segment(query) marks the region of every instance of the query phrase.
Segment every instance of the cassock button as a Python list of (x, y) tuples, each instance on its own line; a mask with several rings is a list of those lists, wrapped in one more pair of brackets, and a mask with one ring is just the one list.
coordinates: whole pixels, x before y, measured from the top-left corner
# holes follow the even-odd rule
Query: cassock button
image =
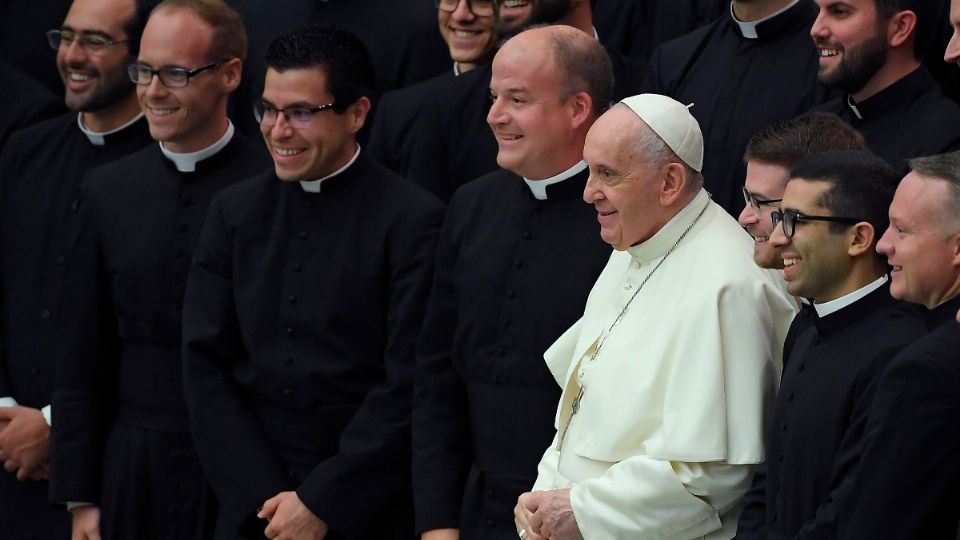
[(292, 269), (293, 267), (293, 271), (297, 273), (301, 272), (302, 268), (301, 264), (299, 263), (294, 263)]
[(632, 284), (628, 283), (626, 284), (625, 284), (623, 288), (627, 291), (632, 290), (633, 286)]
[(290, 295), (287, 299), (290, 304), (296, 304), (297, 300), (297, 299), (294, 295)]
[(518, 258), (519, 259), (515, 259), (514, 264), (515, 267), (519, 269), (520, 268), (522, 268), (523, 264), (522, 260)]
[(293, 336), (295, 332), (293, 328), (291, 327), (287, 327), (285, 330), (286, 334), (292, 336)]
[(45, 309), (41, 310), (40, 315), (41, 319), (45, 320), (49, 320), (51, 317), (51, 311), (48, 309)]
[(522, 237), (524, 240), (528, 240), (531, 239), (532, 236), (530, 232), (528, 231), (526, 231), (522, 233)]
[(634, 265), (638, 268), (642, 267), (643, 266), (641, 262), (637, 260), (638, 261), (634, 261)]
[(287, 397), (290, 397), (293, 393), (292, 389), (288, 388), (284, 388), (283, 390), (282, 388), (282, 394)]
[(308, 233), (306, 232), (300, 232), (298, 236), (301, 240), (305, 241), (308, 237)]
[(55, 260), (57, 265), (63, 265), (65, 261), (65, 258), (63, 254), (57, 254)]
[(285, 365), (290, 366), (294, 363), (294, 361), (292, 357), (288, 356), (286, 357), (285, 357), (283, 361)]

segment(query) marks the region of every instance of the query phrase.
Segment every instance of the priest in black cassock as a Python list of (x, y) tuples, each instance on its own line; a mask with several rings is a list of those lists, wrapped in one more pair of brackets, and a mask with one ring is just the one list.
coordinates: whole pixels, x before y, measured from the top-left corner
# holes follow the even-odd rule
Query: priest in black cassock
[[(73, 321), (62, 312), (62, 305), (76, 291), (65, 285), (65, 264), (72, 255), (78, 227), (79, 191), (83, 175), (93, 166), (120, 158), (142, 148), (150, 139), (132, 86), (125, 73), (126, 65), (137, 50), (147, 7), (130, 0), (76, 0), (59, 29), (49, 34), (49, 43), (56, 48), (56, 65), (65, 87), (65, 105), (72, 111), (17, 132), (7, 140), (0, 158), (0, 180), (2, 187), (0, 222), (2, 297), (2, 353), (0, 357), (0, 405), (10, 406), (0, 419), (0, 457), (10, 472), (0, 470), (0, 536), (7, 538), (62, 538), (70, 534), (70, 515), (47, 504), (50, 408), (59, 336)], [(20, 103), (6, 103), (6, 108), (20, 108)]]
[(820, 55), (818, 78), (823, 84), (843, 91), (844, 95), (818, 109), (837, 114), (863, 133), (872, 151), (905, 172), (907, 158), (935, 154), (960, 148), (960, 105), (945, 96), (938, 84), (921, 61), (936, 34), (942, 0), (876, 0), (860, 2), (847, 13), (825, 8), (832, 1), (816, 0), (823, 8), (810, 31)]
[[(414, 484), (417, 526), (423, 540), (464, 539), (515, 539), (512, 510), (518, 496), (532, 487), (540, 457), (554, 435), (553, 416), (561, 391), (543, 361), (543, 352), (582, 314), (586, 297), (612, 250), (599, 236), (595, 210), (581, 199), (589, 172), (581, 157), (586, 133), (611, 100), (613, 74), (604, 48), (584, 33), (568, 27), (553, 26), (523, 32), (507, 43), (494, 59), (491, 89), (495, 97), (488, 120), (500, 144), (498, 163), (505, 167), (458, 188), (451, 201), (440, 239), (433, 291), (419, 346), (414, 421)], [(542, 108), (527, 113), (518, 98), (544, 104)], [(511, 140), (512, 135), (521, 133), (523, 139)]]
[(269, 48), (263, 96), (255, 107), (275, 168), (223, 191), (214, 198), (191, 271), (184, 308), (184, 382), (193, 436), (206, 472), (220, 500), (215, 539), (278, 537), (296, 530), (309, 539), (409, 539), (413, 534), (410, 477), (410, 423), (415, 345), (429, 291), (436, 237), (444, 213), (440, 201), (368, 158), (355, 141), (370, 108), (373, 66), (363, 42), (343, 29), (314, 27), (279, 37)]
[(181, 317), (184, 292), (192, 255), (213, 194), (270, 166), (263, 147), (238, 135), (227, 117), (227, 97), (239, 84), (246, 39), (240, 16), (220, 0), (165, 0), (153, 11), (145, 27), (138, 59), (129, 68), (129, 78), (138, 84), (137, 93), (155, 143), (127, 157), (92, 170), (87, 176), (80, 235), (67, 282), (77, 293), (66, 305), (73, 322), (62, 335), (65, 346), (58, 368), (53, 404), (57, 422), (53, 437), (52, 500), (73, 506), (75, 536), (110, 539), (205, 539), (208, 535), (209, 490), (191, 440), (181, 381)]
[(911, 160), (912, 171), (899, 184), (889, 211), (890, 225), (876, 247), (893, 268), (891, 292), (896, 298), (925, 306), (929, 333), (905, 349), (893, 360), (879, 381), (865, 435), (865, 448), (857, 475), (843, 509), (838, 538), (844, 540), (914, 540), (955, 540), (960, 522), (960, 462), (956, 459), (960, 450), (960, 363), (960, 324), (955, 320), (960, 304), (960, 152)]
[[(488, 65), (451, 80), (441, 87), (435, 88), (425, 101), (412, 131), (416, 144), (410, 157), (408, 177), (444, 200), (449, 200), (453, 192), (461, 185), (475, 178), (498, 169), (497, 160), (498, 146), (486, 123), (486, 117), (490, 107), (490, 89), (491, 69)], [(533, 24), (555, 24), (571, 26), (597, 38), (589, 0), (534, 0), (526, 6), (519, 19), (507, 19), (510, 10), (501, 2), (501, 41)], [(639, 88), (642, 64), (633, 59), (608, 50), (615, 78), (613, 96), (618, 99), (635, 94)]]
[(791, 178), (773, 220), (777, 225), (769, 239), (783, 257), (783, 271), (789, 293), (812, 300), (815, 316), (812, 325), (798, 316), (793, 323), (806, 326), (784, 354), (781, 383), (766, 434), (766, 462), (754, 477), (738, 526), (737, 538), (743, 540), (778, 538), (835, 538), (841, 506), (846, 502), (863, 448), (864, 431), (879, 376), (893, 357), (925, 332), (919, 310), (893, 298), (884, 259), (875, 252), (878, 236), (888, 225), (886, 211), (899, 179), (888, 163), (867, 152), (826, 152), (805, 158), (792, 167)]
[(735, 217), (745, 205), (739, 189), (746, 170), (740, 157), (750, 137), (762, 128), (793, 117), (825, 101), (828, 93), (816, 80), (817, 61), (815, 48), (810, 40), (809, 29), (818, 12), (812, 0), (733, 0), (726, 14), (708, 25), (661, 46), (652, 57), (643, 86), (645, 92), (662, 93), (691, 106), (690, 110), (701, 126), (705, 138), (704, 174), (706, 185), (714, 200)]
[(373, 122), (367, 146), (368, 154), (374, 159), (401, 176), (406, 176), (410, 158), (416, 141), (411, 132), (416, 120), (426, 101), (437, 89), (442, 89), (450, 79), (489, 63), (494, 53), (497, 42), (496, 27), (497, 0), (437, 0), (437, 16), (440, 33), (447, 45), (453, 64), (452, 69), (432, 79), (384, 93), (379, 100), (373, 112)]

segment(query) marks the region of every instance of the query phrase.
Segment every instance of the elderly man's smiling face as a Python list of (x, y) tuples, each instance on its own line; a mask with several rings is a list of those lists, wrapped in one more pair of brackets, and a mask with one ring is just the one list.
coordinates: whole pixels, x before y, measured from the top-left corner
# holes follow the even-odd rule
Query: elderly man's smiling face
[(655, 234), (663, 224), (660, 191), (665, 165), (653, 163), (639, 149), (637, 143), (643, 130), (650, 130), (633, 112), (623, 105), (618, 105), (600, 117), (587, 134), (584, 150), (584, 159), (589, 165), (590, 173), (583, 199), (596, 207), (601, 228), (601, 238), (618, 250), (623, 250), (646, 240)]

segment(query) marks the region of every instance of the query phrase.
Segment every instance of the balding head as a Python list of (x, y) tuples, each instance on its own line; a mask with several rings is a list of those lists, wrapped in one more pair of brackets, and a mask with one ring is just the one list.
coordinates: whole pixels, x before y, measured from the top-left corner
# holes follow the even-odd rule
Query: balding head
[(580, 161), (586, 132), (609, 100), (612, 89), (612, 69), (603, 47), (577, 29), (561, 26), (534, 28), (521, 33), (504, 44), (494, 58), (490, 88), (494, 101), (487, 118), (497, 138), (499, 147), (498, 164), (529, 179), (544, 179), (564, 171)]

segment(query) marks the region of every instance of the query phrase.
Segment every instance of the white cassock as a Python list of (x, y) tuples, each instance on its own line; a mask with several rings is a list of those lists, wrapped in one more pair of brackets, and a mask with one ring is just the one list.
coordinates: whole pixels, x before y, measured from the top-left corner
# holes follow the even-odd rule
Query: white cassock
[[(754, 467), (764, 460), (764, 426), (779, 380), (782, 344), (797, 307), (776, 271), (759, 269), (753, 262), (753, 241), (731, 217), (702, 190), (686, 208), (650, 239), (623, 252), (614, 251), (589, 296), (584, 315), (545, 352), (547, 364), (563, 391), (555, 422), (558, 433), (539, 465), (534, 491), (570, 488), (573, 510), (584, 539), (733, 539), (740, 500), (749, 487)], [(595, 358), (590, 359), (601, 333), (608, 329), (644, 279), (707, 205), (701, 218), (637, 294), (619, 323), (612, 329)], [(570, 412), (582, 385), (583, 393), (576, 415)], [(561, 445), (560, 434), (570, 422)]]

